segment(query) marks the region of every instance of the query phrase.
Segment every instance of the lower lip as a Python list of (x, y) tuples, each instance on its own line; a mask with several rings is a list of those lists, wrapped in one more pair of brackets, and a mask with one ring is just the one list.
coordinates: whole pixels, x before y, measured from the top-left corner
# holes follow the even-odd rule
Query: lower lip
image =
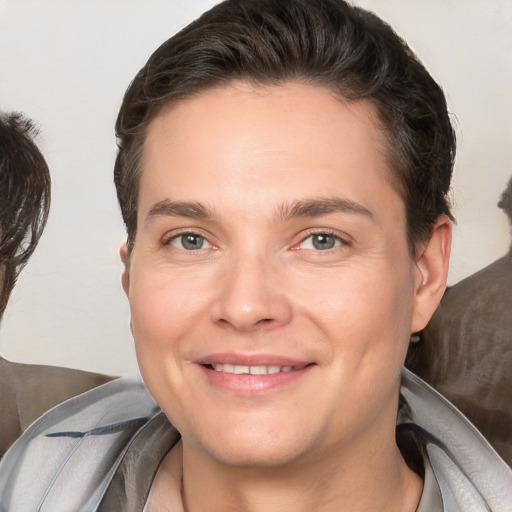
[(288, 372), (281, 372), (265, 375), (235, 374), (218, 371), (202, 365), (197, 365), (210, 384), (217, 388), (237, 394), (244, 395), (258, 395), (283, 388), (296, 382), (310, 373), (315, 365), (309, 365), (301, 369)]

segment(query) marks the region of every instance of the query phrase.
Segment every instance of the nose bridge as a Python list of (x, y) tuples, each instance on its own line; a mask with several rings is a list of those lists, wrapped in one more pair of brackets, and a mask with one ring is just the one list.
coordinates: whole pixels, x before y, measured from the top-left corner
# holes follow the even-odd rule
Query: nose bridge
[(282, 276), (277, 264), (267, 255), (262, 252), (245, 250), (239, 252), (226, 262), (226, 266), (214, 310), (214, 320), (224, 324), (229, 324), (239, 330), (245, 331), (255, 329), (264, 325), (281, 325), (290, 320), (291, 308), (287, 301), (285, 291), (280, 284)]

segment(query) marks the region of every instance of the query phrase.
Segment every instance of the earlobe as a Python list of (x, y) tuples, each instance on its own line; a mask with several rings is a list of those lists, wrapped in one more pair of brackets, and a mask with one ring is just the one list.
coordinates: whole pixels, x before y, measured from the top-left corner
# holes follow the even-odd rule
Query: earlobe
[(122, 274), (121, 279), (122, 286), (127, 296), (129, 295), (130, 278), (129, 273), (129, 266), (130, 254), (127, 246), (124, 242), (120, 248), (120, 256), (124, 266), (124, 269)]
[(447, 279), (451, 246), (452, 224), (448, 216), (442, 215), (437, 220), (430, 239), (422, 248), (416, 259), (417, 277), (415, 289), (414, 307), (411, 328), (412, 333), (421, 331), (426, 325), (434, 313), (445, 291)]

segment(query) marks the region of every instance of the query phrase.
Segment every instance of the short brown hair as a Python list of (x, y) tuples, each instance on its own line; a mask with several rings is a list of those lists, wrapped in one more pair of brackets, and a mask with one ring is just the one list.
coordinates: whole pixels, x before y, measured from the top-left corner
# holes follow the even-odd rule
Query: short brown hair
[(33, 140), (36, 131), (32, 122), (19, 113), (0, 114), (0, 317), (2, 316), (19, 273), (28, 261), (35, 249), (46, 224), (50, 206), (51, 188), (50, 174), (46, 161)]
[(411, 254), (415, 253), (417, 243), (428, 239), (437, 218), (444, 213), (451, 218), (448, 196), (455, 154), (455, 137), (442, 90), (402, 39), (385, 23), (372, 13), (338, 0), (227, 0), (214, 7), (159, 47), (136, 76), (125, 94), (116, 125), (119, 149), (114, 170), (114, 178), (121, 210), (128, 234), (128, 248), (133, 247), (137, 226), (137, 209), (141, 160), (147, 126), (167, 103), (180, 100), (212, 87), (240, 80), (261, 84), (276, 84), (293, 81), (323, 86), (347, 99), (368, 99), (376, 107), (383, 131), (389, 139), (388, 155), (394, 183), (406, 204), (407, 234)]

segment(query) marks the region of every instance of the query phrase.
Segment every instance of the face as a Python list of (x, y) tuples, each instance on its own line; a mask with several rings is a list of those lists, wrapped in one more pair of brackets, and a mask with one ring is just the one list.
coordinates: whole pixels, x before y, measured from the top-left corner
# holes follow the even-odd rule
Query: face
[(420, 330), (424, 312), (416, 297), (425, 277), (420, 264), (412, 260), (407, 247), (404, 204), (390, 182), (384, 151), (385, 139), (376, 126), (374, 107), (365, 102), (344, 102), (322, 88), (296, 84), (255, 88), (242, 82), (205, 92), (167, 107), (148, 127), (139, 195), (138, 231), (123, 280), (131, 305), (132, 327), (141, 373), (150, 392), (181, 433), (185, 448), (227, 464), (282, 465), (335, 453), (377, 446), (383, 435), (394, 435), (400, 374), (411, 331)]

